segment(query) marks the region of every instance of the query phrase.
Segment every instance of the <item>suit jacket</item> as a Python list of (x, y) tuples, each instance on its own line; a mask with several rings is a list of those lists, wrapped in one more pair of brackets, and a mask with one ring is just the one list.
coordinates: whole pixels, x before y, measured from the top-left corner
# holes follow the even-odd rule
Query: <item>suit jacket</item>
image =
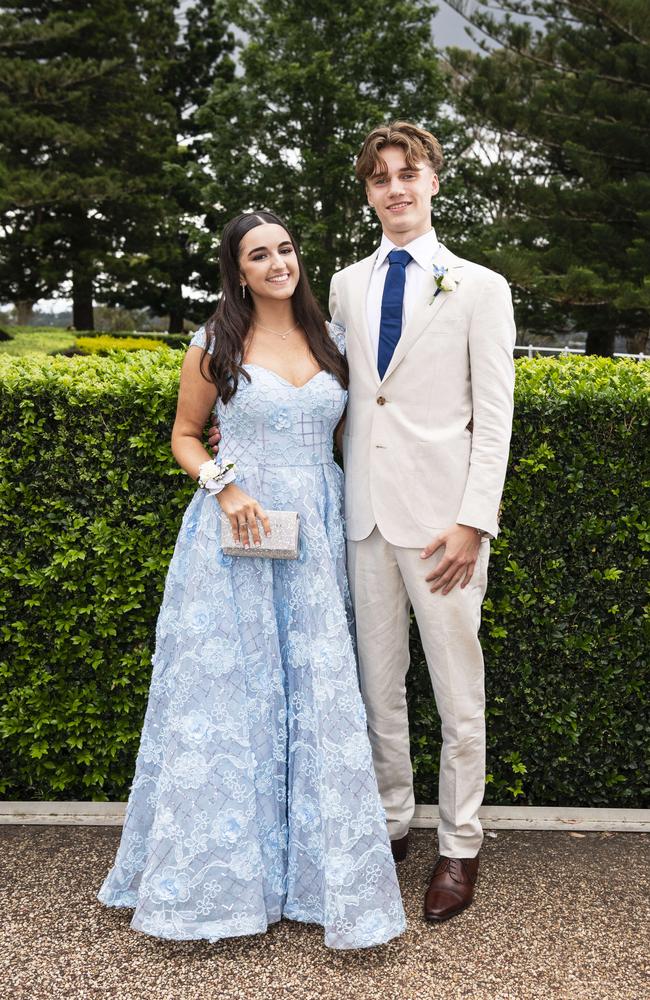
[(376, 253), (336, 273), (331, 282), (330, 309), (333, 324), (344, 328), (351, 377), (344, 442), (346, 525), (350, 540), (367, 538), (376, 524), (387, 541), (398, 546), (421, 547), (430, 542), (435, 532), (457, 522), (481, 529), (496, 537), (498, 530), (497, 517), (507, 465), (513, 408), (515, 328), (510, 290), (505, 279), (489, 269), (460, 258), (441, 245), (432, 262), (445, 265), (458, 284), (454, 291), (436, 293), (434, 278), (403, 332), (383, 379), (378, 378), (377, 359), (372, 356), (366, 314), (367, 291)]

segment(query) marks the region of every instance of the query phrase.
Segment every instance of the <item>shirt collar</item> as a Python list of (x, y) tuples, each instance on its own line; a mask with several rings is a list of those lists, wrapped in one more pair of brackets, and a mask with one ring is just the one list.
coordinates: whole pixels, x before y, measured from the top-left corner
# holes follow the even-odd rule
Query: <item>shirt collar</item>
[(428, 273), (431, 268), (432, 261), (439, 248), (439, 243), (434, 229), (433, 228), (426, 233), (418, 237), (403, 247), (399, 248), (384, 234), (376, 256), (374, 268), (376, 270), (382, 266), (391, 250), (396, 249), (404, 249), (410, 253), (414, 261)]

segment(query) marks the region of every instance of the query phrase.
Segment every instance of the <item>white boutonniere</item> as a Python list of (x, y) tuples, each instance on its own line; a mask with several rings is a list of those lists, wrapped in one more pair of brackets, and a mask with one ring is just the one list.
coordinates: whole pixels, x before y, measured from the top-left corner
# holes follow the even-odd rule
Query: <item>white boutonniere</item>
[(458, 282), (448, 274), (448, 268), (442, 265), (433, 264), (432, 268), (433, 270), (434, 281), (436, 285), (436, 291), (431, 300), (431, 304), (440, 291), (452, 292), (456, 289)]

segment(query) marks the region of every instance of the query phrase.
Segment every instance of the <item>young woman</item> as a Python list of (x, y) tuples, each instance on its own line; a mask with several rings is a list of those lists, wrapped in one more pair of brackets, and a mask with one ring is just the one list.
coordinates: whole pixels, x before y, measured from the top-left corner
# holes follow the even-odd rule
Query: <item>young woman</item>
[[(324, 925), (326, 946), (354, 949), (381, 944), (404, 931), (405, 922), (385, 820), (374, 775), (350, 629), (350, 600), (346, 581), (340, 468), (333, 462), (332, 437), (346, 404), (347, 366), (335, 330), (327, 328), (310, 289), (295, 240), (276, 216), (263, 212), (238, 216), (224, 228), (220, 257), (223, 294), (216, 313), (194, 337), (183, 364), (172, 448), (179, 465), (202, 484), (185, 513), (167, 578), (157, 629), (150, 696), (117, 860), (98, 896), (106, 905), (134, 907), (133, 928), (162, 938), (211, 940), (261, 932), (281, 917)], [(233, 536), (250, 549), (269, 536), (269, 511), (297, 511), (300, 516), (299, 556), (294, 560), (223, 554), (220, 519), (227, 516)], [(202, 443), (204, 427), (215, 405), (221, 428), (221, 466), (216, 472)]]

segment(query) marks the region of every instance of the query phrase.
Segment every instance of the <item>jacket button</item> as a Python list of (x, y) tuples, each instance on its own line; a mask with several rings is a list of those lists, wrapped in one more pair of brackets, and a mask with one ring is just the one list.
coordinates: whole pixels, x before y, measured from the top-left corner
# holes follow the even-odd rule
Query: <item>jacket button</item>
[(377, 399), (377, 404), (381, 406), (383, 406), (384, 405), (386, 401), (385, 397), (381, 396), (380, 395)]

